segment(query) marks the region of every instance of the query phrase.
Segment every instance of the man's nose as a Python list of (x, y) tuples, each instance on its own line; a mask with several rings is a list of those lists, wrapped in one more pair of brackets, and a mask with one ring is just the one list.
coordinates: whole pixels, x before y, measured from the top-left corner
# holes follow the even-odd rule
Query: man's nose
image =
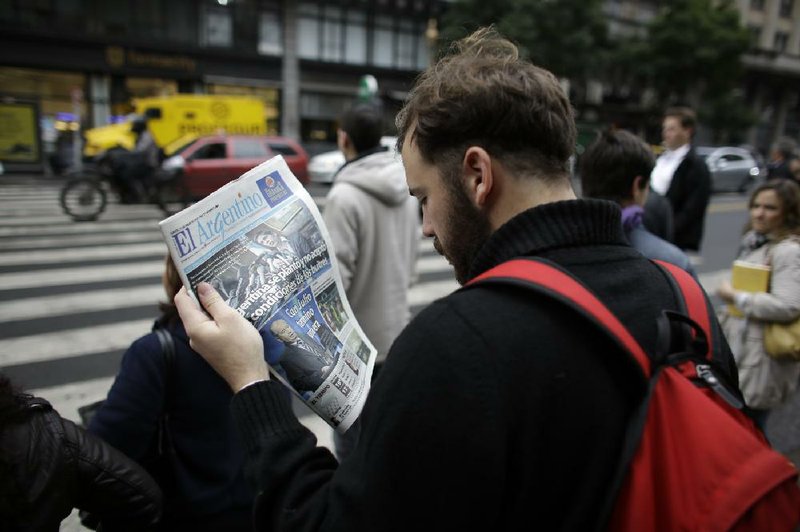
[(423, 235), (427, 237), (435, 237), (435, 232), (432, 225), (429, 220), (427, 215), (426, 217), (423, 210), (422, 229)]

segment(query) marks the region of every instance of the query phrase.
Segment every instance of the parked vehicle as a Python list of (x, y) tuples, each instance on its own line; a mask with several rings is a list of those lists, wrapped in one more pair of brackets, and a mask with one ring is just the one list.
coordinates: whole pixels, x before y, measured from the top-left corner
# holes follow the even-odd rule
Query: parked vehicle
[[(329, 184), (333, 182), (333, 178), (336, 173), (345, 163), (345, 157), (339, 149), (327, 152), (323, 152), (313, 157), (309, 160), (308, 168), (309, 178), (310, 182)], [(397, 137), (391, 136), (385, 136), (381, 138), (381, 144), (393, 152), (396, 151), (396, 145)]]
[(304, 149), (295, 141), (289, 138), (274, 136), (228, 135), (213, 135), (195, 139), (177, 150), (175, 154), (164, 161), (161, 167), (166, 170), (180, 170), (183, 175), (183, 183), (190, 196), (195, 199), (202, 198), (266, 160), (278, 154), (282, 155), (290, 169), (303, 185), (308, 184), (308, 156)]
[(137, 135), (130, 128), (135, 117), (146, 117), (147, 126), (157, 145), (164, 150), (166, 155), (172, 155), (165, 147), (181, 138), (186, 139), (220, 133), (256, 135), (266, 134), (265, 108), (263, 101), (252, 97), (196, 94), (178, 94), (169, 96), (134, 99), (133, 103), (135, 111), (128, 121), (85, 130), (84, 157), (95, 157), (103, 152), (114, 149), (133, 150)]
[(758, 179), (762, 176), (763, 170), (752, 154), (746, 149), (734, 147), (696, 147), (696, 153), (704, 159), (709, 169), (712, 180), (712, 187), (714, 191), (729, 191), (744, 192)]

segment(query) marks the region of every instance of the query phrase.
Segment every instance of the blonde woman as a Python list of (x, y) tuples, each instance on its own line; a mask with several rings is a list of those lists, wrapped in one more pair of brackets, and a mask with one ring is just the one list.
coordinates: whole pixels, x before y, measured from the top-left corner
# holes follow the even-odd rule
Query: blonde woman
[(785, 402), (797, 387), (800, 376), (800, 363), (774, 360), (765, 353), (763, 338), (765, 325), (774, 322), (787, 323), (800, 317), (800, 186), (790, 180), (776, 179), (764, 183), (753, 192), (749, 203), (750, 221), (741, 242), (738, 260), (771, 266), (769, 292), (750, 293), (734, 290), (727, 281), (718, 290), (719, 297), (743, 311), (744, 317), (738, 317), (725, 313), (720, 321), (737, 363), (741, 389), (749, 406), (754, 409), (756, 422), (763, 428), (770, 410)]

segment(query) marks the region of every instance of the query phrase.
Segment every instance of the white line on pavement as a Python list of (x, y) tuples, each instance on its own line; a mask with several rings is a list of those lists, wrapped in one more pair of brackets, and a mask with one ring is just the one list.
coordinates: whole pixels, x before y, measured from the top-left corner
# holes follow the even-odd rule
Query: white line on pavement
[(0, 274), (0, 290), (49, 286), (131, 279), (138, 279), (154, 277), (160, 277), (164, 267), (162, 261), (147, 261), (133, 262), (125, 264), (74, 268), (68, 268), (5, 274)]
[(150, 241), (164, 241), (159, 232), (147, 230), (141, 230), (132, 232), (119, 232), (112, 235), (106, 234), (83, 234), (64, 236), (50, 236), (25, 238), (11, 242), (4, 242), (2, 247), (6, 250), (31, 248), (33, 247), (46, 248), (52, 246), (62, 247), (75, 246), (79, 246), (89, 244), (101, 244), (133, 242)]
[(92, 260), (117, 258), (123, 259), (160, 254), (166, 255), (168, 247), (162, 242), (140, 244), (120, 244), (91, 247), (86, 247), (67, 249), (56, 249), (29, 251), (19, 251), (0, 254), (0, 266), (21, 265), (29, 266), (34, 265), (55, 264), (71, 262), (80, 262)]
[(0, 340), (0, 367), (42, 361), (61, 359), (77, 356), (126, 349), (134, 340), (150, 331), (154, 319), (146, 319), (123, 322), (115, 324), (95, 326), (77, 329), (32, 335), (15, 338)]
[(152, 304), (154, 317), (157, 313), (156, 305), (160, 301), (165, 301), (166, 297), (163, 287), (159, 284), (138, 286), (134, 289), (126, 288), (88, 291), (78, 295), (72, 294), (48, 296), (20, 299), (0, 304), (0, 322), (5, 321), (33, 319), (44, 319), (54, 316), (95, 311), (108, 311)]

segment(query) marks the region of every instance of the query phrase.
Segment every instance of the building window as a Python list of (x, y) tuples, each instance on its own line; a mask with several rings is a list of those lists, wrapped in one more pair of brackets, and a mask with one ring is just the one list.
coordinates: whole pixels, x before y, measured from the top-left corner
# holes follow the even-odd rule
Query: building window
[(750, 3), (750, 9), (754, 11), (763, 11), (764, 9), (764, 0), (751, 0)]
[(224, 8), (208, 7), (205, 11), (203, 19), (202, 34), (202, 44), (206, 46), (215, 47), (231, 47), (233, 43), (232, 21), (231, 14), (228, 9)]
[(367, 60), (367, 41), (366, 16), (364, 12), (356, 11), (348, 11), (346, 19), (345, 38), (345, 62), (352, 64), (366, 64)]
[(780, 17), (785, 18), (791, 18), (792, 14), (794, 0), (781, 0), (779, 9), (779, 13)]
[(393, 51), (394, 47), (395, 35), (393, 31), (393, 18), (386, 16), (377, 16), (375, 20), (376, 24), (373, 30), (373, 52), (372, 63), (377, 66), (386, 67), (393, 67), (394, 57)]
[(281, 55), (283, 51), (280, 19), (277, 13), (271, 12), (262, 12), (260, 15), (258, 45), (258, 52), (263, 55)]
[(298, 56), (305, 59), (319, 59), (320, 29), (318, 7), (313, 4), (300, 4), (298, 11), (299, 18), (298, 23)]
[(396, 65), (397, 67), (410, 70), (416, 68), (416, 60), (417, 44), (421, 31), (413, 21), (409, 20), (401, 20), (399, 26), (397, 42), (397, 60)]
[(402, 19), (398, 20), (387, 16), (377, 16), (373, 31), (372, 64), (377, 66), (410, 70), (427, 68), (429, 60), (429, 54), (428, 43), (426, 39), (426, 21)]
[(789, 37), (788, 33), (782, 32), (776, 32), (774, 38), (774, 47), (775, 51), (780, 52), (784, 52), (786, 49)]
[(760, 44), (761, 30), (762, 31), (761, 27), (757, 26), (749, 26), (748, 29), (750, 34), (751, 40), (751, 45), (758, 48)]
[(322, 42), (321, 57), (323, 61), (340, 62), (343, 58), (343, 34), (342, 13), (341, 8), (334, 6), (327, 6), (323, 17), (322, 28)]

